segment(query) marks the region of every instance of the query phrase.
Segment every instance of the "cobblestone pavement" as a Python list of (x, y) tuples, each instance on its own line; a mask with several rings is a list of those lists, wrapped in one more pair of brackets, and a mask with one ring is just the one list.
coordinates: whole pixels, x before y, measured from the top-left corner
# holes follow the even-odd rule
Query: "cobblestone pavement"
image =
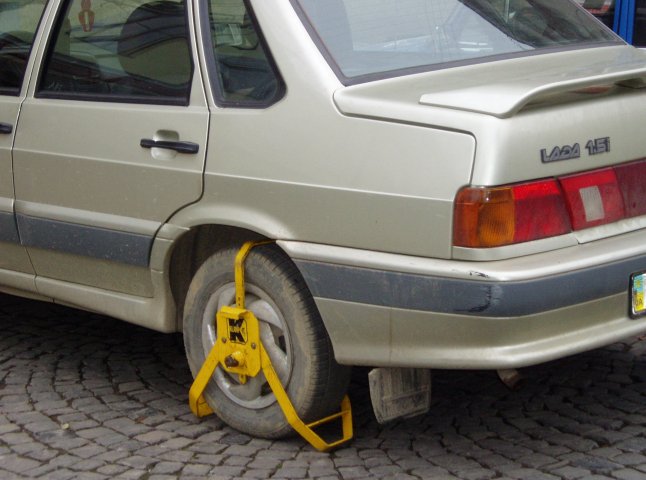
[(269, 441), (250, 438), (223, 425), (216, 417), (198, 420), (189, 413), (186, 398), (191, 378), (184, 358), (181, 336), (159, 334), (102, 316), (0, 295), (0, 478), (94, 479), (109, 478), (138, 479), (211, 478), (287, 478), (357, 479), (361, 478), (560, 479), (646, 479), (646, 341), (637, 339), (560, 361), (524, 370), (525, 383), (520, 390), (509, 392), (491, 372), (434, 372), (433, 408), (425, 416), (380, 427), (370, 413), (364, 370), (357, 371), (350, 393), (355, 409), (355, 439), (350, 446), (329, 454), (315, 452), (301, 440)]

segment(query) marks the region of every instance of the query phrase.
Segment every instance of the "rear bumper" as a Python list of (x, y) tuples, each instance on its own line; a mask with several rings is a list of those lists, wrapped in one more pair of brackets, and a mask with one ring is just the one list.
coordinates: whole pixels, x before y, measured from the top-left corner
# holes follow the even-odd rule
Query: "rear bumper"
[(333, 343), (337, 360), (345, 364), (406, 367), (490, 369), (519, 367), (540, 363), (612, 343), (646, 331), (646, 318), (629, 319), (629, 280), (632, 273), (646, 269), (646, 244), (643, 232), (633, 232), (619, 237), (534, 255), (496, 262), (474, 262), (427, 259), (292, 242), (280, 242), (282, 246), (294, 259), (314, 297)]

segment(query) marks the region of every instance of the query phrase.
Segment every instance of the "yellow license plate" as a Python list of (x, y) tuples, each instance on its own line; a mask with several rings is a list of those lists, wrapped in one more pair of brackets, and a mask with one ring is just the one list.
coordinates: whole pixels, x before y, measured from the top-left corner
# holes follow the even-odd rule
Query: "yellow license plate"
[(645, 295), (646, 291), (646, 272), (633, 274), (631, 277), (631, 316), (636, 317), (646, 313)]

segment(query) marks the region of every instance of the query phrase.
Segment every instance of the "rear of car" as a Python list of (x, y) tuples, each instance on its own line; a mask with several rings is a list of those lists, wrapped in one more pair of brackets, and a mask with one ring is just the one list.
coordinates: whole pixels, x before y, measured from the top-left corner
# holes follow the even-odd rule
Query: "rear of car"
[[(625, 44), (574, 2), (523, 1), (451, 1), (357, 2), (300, 0), (292, 2), (321, 52), (343, 85), (333, 96), (340, 113), (353, 118), (427, 127), (429, 135), (451, 133), (473, 141), (472, 158), (458, 158), (438, 141), (416, 160), (392, 158), (406, 170), (410, 185), (397, 184), (401, 195), (410, 197), (409, 208), (400, 212), (408, 222), (397, 222), (399, 245), (382, 245), (381, 253), (284, 241), (284, 248), (295, 258), (314, 296), (341, 363), (399, 367), (506, 368), (530, 365), (604, 345), (645, 330), (642, 271), (646, 270), (646, 246), (643, 241), (646, 207), (646, 139), (639, 132), (646, 105), (644, 54)], [(419, 234), (435, 227), (424, 248)], [(428, 190), (413, 192), (410, 186), (425, 182)], [(402, 156), (419, 152), (402, 144)]]

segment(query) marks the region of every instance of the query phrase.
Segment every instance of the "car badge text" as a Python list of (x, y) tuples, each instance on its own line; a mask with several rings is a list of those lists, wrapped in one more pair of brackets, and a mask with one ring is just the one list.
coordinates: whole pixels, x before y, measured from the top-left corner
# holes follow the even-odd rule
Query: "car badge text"
[[(541, 158), (542, 163), (549, 163), (557, 161), (580, 158), (581, 154), (580, 143), (575, 143), (571, 145), (555, 146), (548, 153), (548, 149), (544, 149), (540, 150)], [(595, 155), (610, 152), (610, 137), (603, 137), (599, 138), (588, 140), (585, 145), (588, 155)]]

